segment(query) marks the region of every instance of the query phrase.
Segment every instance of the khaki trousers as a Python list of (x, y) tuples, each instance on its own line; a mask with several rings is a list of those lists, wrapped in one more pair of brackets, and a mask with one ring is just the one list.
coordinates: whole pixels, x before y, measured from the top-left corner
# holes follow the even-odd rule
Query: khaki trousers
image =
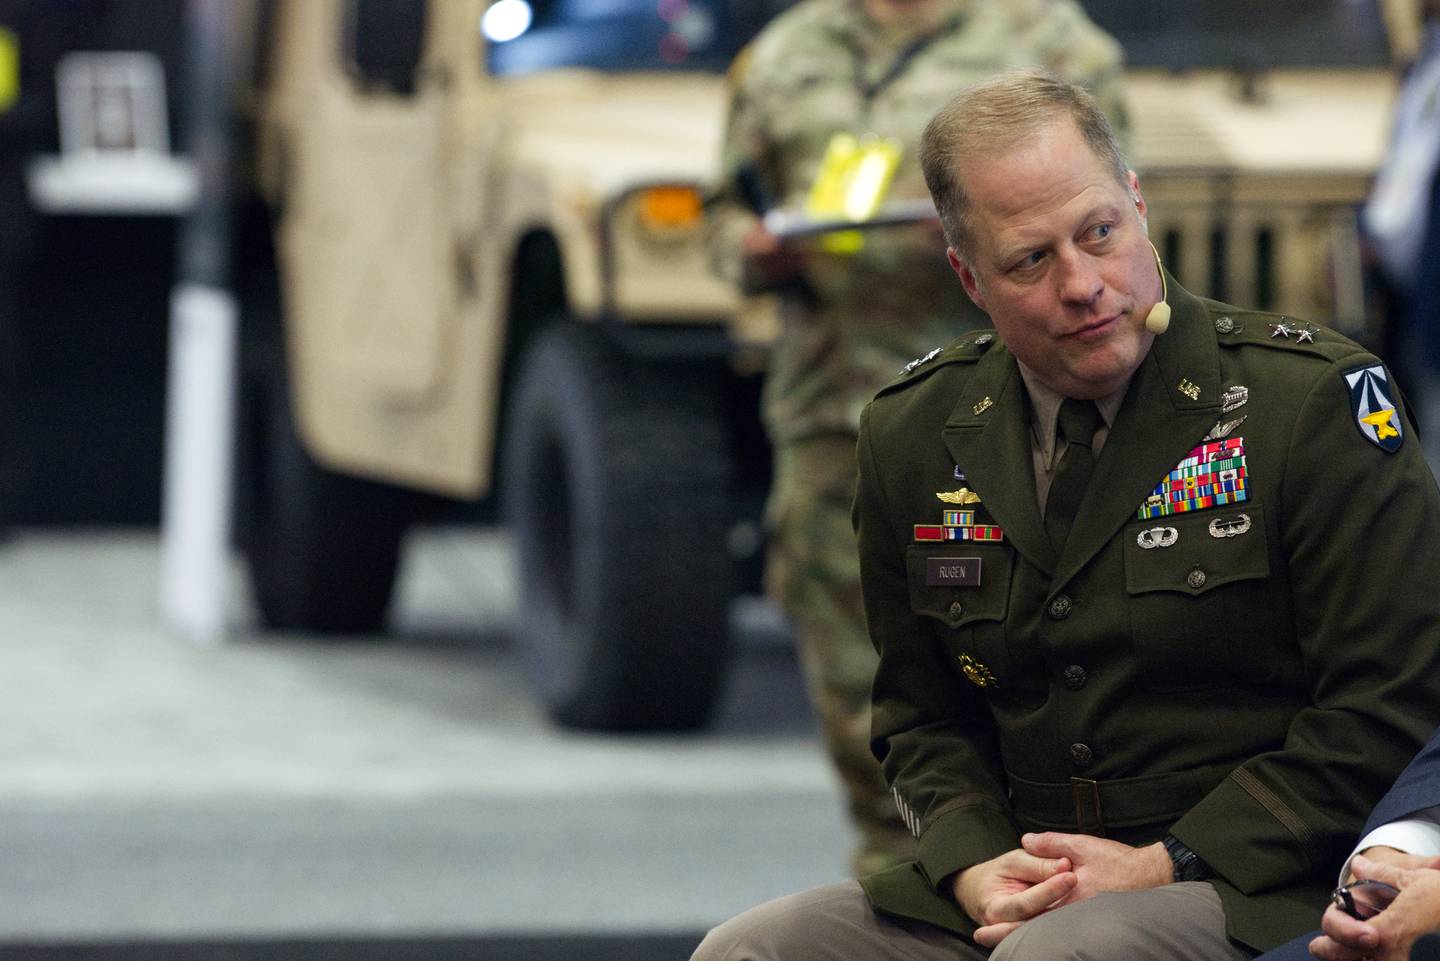
[(923, 922), (903, 921), (875, 914), (857, 881), (847, 881), (780, 898), (745, 912), (710, 931), (690, 961), (1005, 961), (1250, 961), (1255, 953), (1227, 939), (1221, 901), (1211, 886), (1202, 882), (1180, 883), (1143, 891), (1109, 893), (1041, 915), (1019, 928), (991, 952), (958, 935)]

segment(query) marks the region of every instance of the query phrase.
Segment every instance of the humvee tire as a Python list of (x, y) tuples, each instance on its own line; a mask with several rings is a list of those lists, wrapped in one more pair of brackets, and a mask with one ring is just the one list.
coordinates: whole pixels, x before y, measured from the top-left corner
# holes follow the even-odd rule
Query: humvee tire
[(726, 548), (731, 451), (715, 376), (696, 362), (666, 362), (627, 355), (596, 326), (563, 320), (552, 324), (529, 345), (509, 404), (500, 492), (502, 513), (515, 541), (520, 603), (518, 647), (535, 688), (552, 718), (567, 726), (607, 730), (697, 729), (708, 720), (721, 688), (728, 655), (728, 609), (735, 567)]
[(237, 500), (238, 542), (248, 567), (261, 625), (267, 629), (317, 634), (382, 632), (399, 565), (399, 549), (419, 498), (412, 491), (325, 469), (310, 456), (296, 432), (280, 332), (278, 295), (274, 271), (265, 271), (244, 295), (245, 325), (250, 332), (240, 388), (240, 440)]

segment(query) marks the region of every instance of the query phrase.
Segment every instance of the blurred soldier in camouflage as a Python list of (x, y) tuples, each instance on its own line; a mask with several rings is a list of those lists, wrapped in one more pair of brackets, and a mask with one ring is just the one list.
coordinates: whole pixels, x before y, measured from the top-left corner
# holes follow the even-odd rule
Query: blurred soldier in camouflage
[(758, 218), (769, 207), (804, 208), (836, 134), (880, 140), (900, 148), (884, 203), (929, 199), (917, 159), (919, 137), (929, 117), (957, 91), (996, 72), (1022, 65), (1041, 65), (1090, 89), (1124, 136), (1120, 52), (1116, 42), (1092, 23), (1073, 0), (804, 0), (766, 27), (731, 70), (732, 99), (722, 157), (722, 178), (712, 199), (710, 244), (717, 270), (748, 292), (781, 291), (783, 329), (771, 355), (763, 403), (766, 425), (775, 453), (775, 477), (767, 513), (771, 534), (766, 586), (797, 629), (810, 692), (862, 838), (851, 865), (861, 876), (913, 857), (913, 840), (895, 810), (869, 747), (869, 691), (877, 659), (865, 627), (850, 509), (855, 481), (855, 446), (861, 409), (910, 360), (986, 321), (950, 276), (938, 223), (871, 229), (859, 238), (782, 242)]

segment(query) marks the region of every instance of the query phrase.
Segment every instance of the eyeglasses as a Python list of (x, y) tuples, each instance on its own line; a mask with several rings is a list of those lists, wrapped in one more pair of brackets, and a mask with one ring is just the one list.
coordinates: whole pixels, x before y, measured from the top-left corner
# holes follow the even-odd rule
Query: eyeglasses
[(1362, 921), (1374, 917), (1390, 905), (1400, 893), (1399, 889), (1387, 883), (1373, 880), (1361, 880), (1339, 887), (1332, 893), (1331, 900), (1334, 905), (1352, 917)]

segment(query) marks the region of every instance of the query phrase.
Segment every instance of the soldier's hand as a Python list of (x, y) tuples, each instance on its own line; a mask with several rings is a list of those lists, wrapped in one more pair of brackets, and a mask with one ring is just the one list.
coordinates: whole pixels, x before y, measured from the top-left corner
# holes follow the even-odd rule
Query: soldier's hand
[(1040, 914), (1067, 896), (1077, 881), (1068, 860), (1039, 858), (1017, 848), (989, 861), (983, 862), (957, 873), (952, 883), (954, 897), (967, 914), (980, 925), (973, 936), (981, 946), (992, 948), (1027, 920)]
[(1104, 891), (1137, 890), (1161, 886), (1173, 880), (1173, 865), (1162, 844), (1157, 843), (1143, 847), (1135, 847), (1115, 841), (1089, 835), (1046, 832), (1027, 834), (1022, 837), (1022, 848), (1040, 858), (1064, 858), (1070, 860), (1078, 882), (1066, 899), (1066, 903), (1080, 902)]
[(744, 260), (748, 286), (758, 289), (765, 289), (781, 284), (798, 276), (805, 266), (806, 260), (804, 252), (785, 243), (766, 228), (763, 221), (757, 221), (741, 236), (741, 252)]
[(1419, 859), (1425, 866), (1407, 868), (1358, 855), (1350, 864), (1355, 878), (1382, 881), (1400, 888), (1400, 893), (1390, 905), (1367, 921), (1359, 921), (1332, 905), (1322, 916), (1322, 936), (1310, 943), (1311, 954), (1323, 961), (1354, 961), (1361, 958), (1369, 958), (1375, 961), (1407, 961), (1416, 938), (1440, 925), (1440, 859)]

